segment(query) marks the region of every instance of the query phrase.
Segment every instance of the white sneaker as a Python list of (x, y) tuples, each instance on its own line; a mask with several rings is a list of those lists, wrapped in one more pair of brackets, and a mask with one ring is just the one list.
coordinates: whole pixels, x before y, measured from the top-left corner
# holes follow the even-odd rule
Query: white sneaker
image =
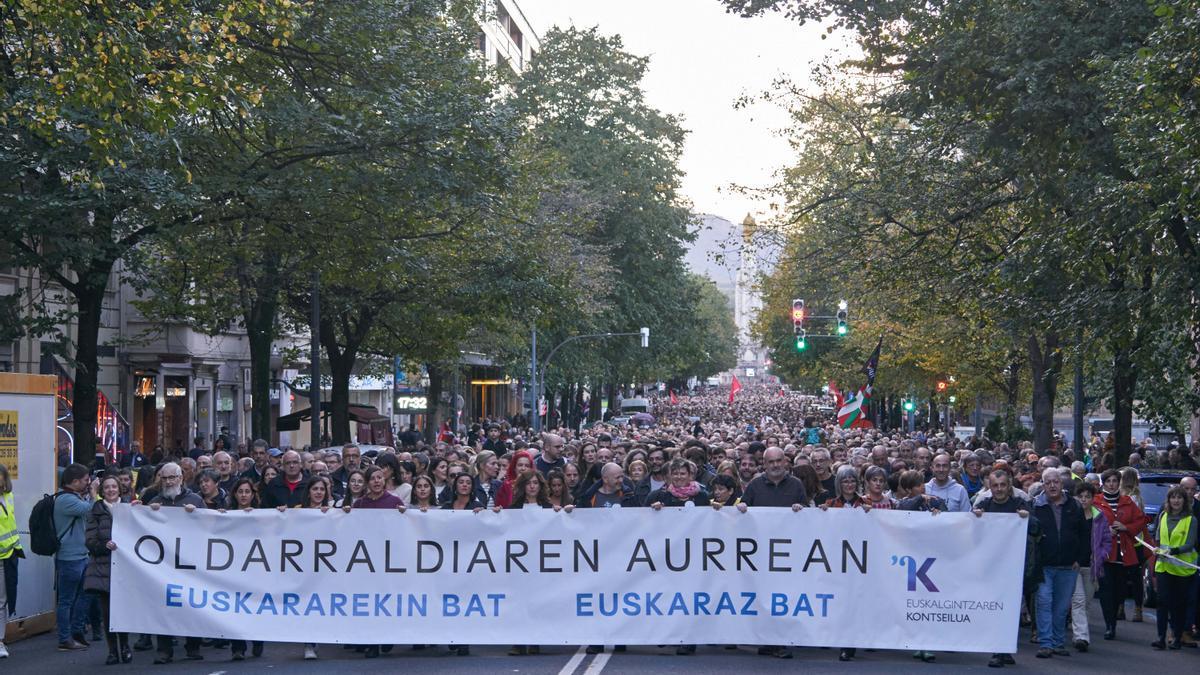
[(305, 646), (304, 655), (304, 660), (315, 660), (318, 658), (316, 648), (312, 646)]
[(0, 641), (0, 659), (7, 658), (9, 657), (9, 653), (5, 645)]

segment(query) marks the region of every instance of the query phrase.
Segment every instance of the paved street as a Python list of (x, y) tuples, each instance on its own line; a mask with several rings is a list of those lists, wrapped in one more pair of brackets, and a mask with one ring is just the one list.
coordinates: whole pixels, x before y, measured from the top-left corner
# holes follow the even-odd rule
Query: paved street
[[(265, 668), (281, 673), (327, 671), (368, 673), (401, 669), (413, 672), (497, 673), (504, 672), (538, 675), (598, 675), (602, 673), (686, 673), (698, 675), (737, 672), (789, 673), (799, 671), (820, 673), (871, 672), (916, 672), (932, 669), (947, 671), (1004, 672), (986, 668), (987, 654), (938, 653), (935, 664), (913, 662), (908, 653), (888, 651), (864, 652), (851, 664), (839, 663), (835, 649), (799, 648), (791, 661), (757, 656), (751, 646), (729, 651), (721, 647), (701, 646), (694, 657), (676, 657), (673, 648), (631, 647), (627, 653), (587, 656), (579, 647), (543, 647), (541, 656), (507, 657), (507, 646), (474, 647), (470, 656), (461, 658), (440, 647), (417, 651), (398, 645), (392, 652), (372, 661), (336, 645), (322, 645), (318, 662), (304, 662), (301, 644), (268, 644), (263, 658), (233, 664), (227, 650), (203, 649), (204, 662), (178, 661), (168, 666), (152, 666), (153, 652), (135, 652), (135, 661), (120, 672), (169, 672), (199, 675), (258, 672)], [(1116, 642), (1096, 641), (1089, 653), (1037, 661), (1027, 628), (1022, 630), (1016, 669), (1060, 673), (1135, 672), (1196, 672), (1200, 667), (1200, 649), (1158, 652), (1148, 646), (1153, 636), (1154, 614), (1148, 609), (1145, 624), (1120, 622)], [(102, 665), (105, 649), (97, 644), (81, 653), (58, 653), (53, 637), (48, 634), (11, 646), (12, 657), (2, 664), (5, 675), (19, 675), (52, 672), (79, 672)], [(1100, 638), (1094, 627), (1100, 622), (1098, 604), (1093, 603), (1093, 636)]]

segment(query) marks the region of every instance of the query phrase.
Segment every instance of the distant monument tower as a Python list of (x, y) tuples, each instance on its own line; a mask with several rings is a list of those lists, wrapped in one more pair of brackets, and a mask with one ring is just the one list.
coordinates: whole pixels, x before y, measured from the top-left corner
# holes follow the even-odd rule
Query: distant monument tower
[(735, 309), (735, 321), (738, 331), (739, 348), (738, 355), (739, 378), (755, 383), (764, 382), (766, 354), (751, 334), (752, 323), (762, 308), (762, 299), (756, 288), (757, 278), (759, 273), (757, 252), (755, 246), (755, 238), (757, 224), (753, 217), (748, 213), (742, 223), (742, 238), (743, 244), (736, 280)]

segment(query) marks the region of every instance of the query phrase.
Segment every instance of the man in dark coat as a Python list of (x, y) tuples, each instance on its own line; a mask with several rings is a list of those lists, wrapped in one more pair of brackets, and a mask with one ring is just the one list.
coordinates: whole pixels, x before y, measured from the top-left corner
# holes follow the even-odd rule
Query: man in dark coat
[[(161, 466), (157, 474), (159, 488), (157, 494), (146, 503), (153, 509), (165, 507), (182, 507), (189, 511), (205, 507), (203, 498), (183, 485), (183, 476), (181, 467), (172, 461)], [(160, 634), (157, 638), (157, 654), (154, 664), (165, 664), (173, 661), (173, 651), (172, 636)], [(199, 652), (201, 640), (196, 637), (185, 637), (185, 659), (190, 660), (202, 660), (203, 656)]]

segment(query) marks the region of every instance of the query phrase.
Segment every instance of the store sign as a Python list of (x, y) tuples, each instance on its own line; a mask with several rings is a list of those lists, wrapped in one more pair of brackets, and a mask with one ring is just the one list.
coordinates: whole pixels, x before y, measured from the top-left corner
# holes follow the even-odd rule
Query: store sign
[(15, 480), (19, 477), (18, 464), (18, 439), (19, 435), (18, 410), (0, 410), (0, 463), (9, 468), (10, 478)]

